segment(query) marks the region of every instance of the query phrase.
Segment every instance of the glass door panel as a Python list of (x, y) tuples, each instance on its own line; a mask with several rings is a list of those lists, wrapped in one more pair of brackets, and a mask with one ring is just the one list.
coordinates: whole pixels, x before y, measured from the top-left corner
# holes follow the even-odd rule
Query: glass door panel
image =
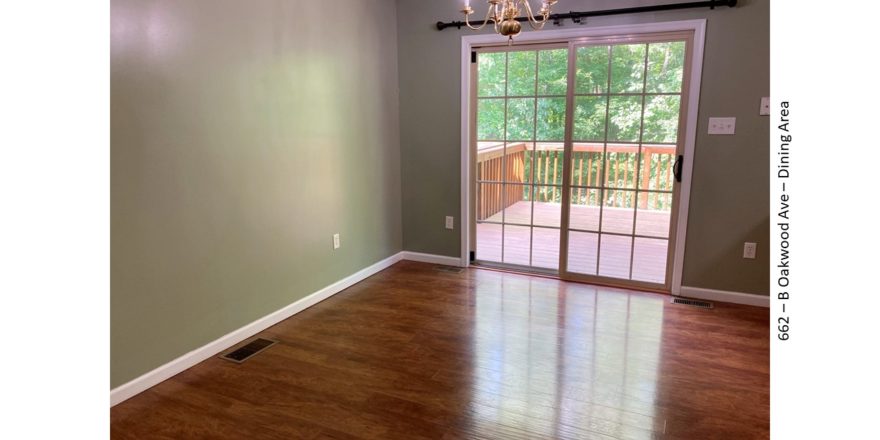
[(596, 275), (598, 262), (598, 234), (594, 233), (575, 231), (571, 230), (568, 235), (568, 258), (567, 265), (568, 271), (581, 274), (590, 275)]
[(632, 237), (622, 235), (600, 234), (599, 239), (600, 243), (599, 248), (599, 270), (598, 275), (605, 277), (624, 279), (629, 279), (632, 244)]
[(690, 36), (686, 34), (665, 34), (586, 40), (576, 43), (520, 48), (488, 48), (477, 52), (474, 105), (476, 130), (476, 262), (562, 272), (563, 277), (661, 288), (669, 286), (669, 263), (674, 236), (677, 189), (674, 168), (684, 145), (679, 131), (684, 117), (684, 92)]
[(535, 227), (533, 230), (532, 255), (532, 266), (554, 270), (558, 269), (559, 260), (560, 230), (557, 228), (551, 228)]
[(604, 189), (604, 202), (600, 209), (600, 231), (606, 233), (611, 233), (628, 235), (632, 235), (635, 216), (635, 209), (634, 209), (636, 193), (631, 191)]
[(666, 257), (668, 249), (668, 240), (637, 237), (634, 239), (632, 265), (632, 280), (656, 283), (663, 283), (665, 278), (666, 266), (667, 261)]
[(569, 216), (569, 228), (573, 230), (588, 231), (598, 231), (600, 222), (600, 211), (599, 207), (602, 201), (601, 196), (602, 192), (598, 189), (586, 188), (571, 188), (571, 194)]
[(565, 133), (568, 80), (568, 47), (521, 50), (515, 49), (478, 53), (477, 60), (477, 190), (476, 258), (479, 262), (522, 266), (554, 271), (558, 270), (562, 210)]
[(673, 169), (681, 144), (678, 131), (682, 120), (681, 103), (686, 54), (686, 41), (652, 41), (647, 37), (645, 42), (610, 44), (573, 44), (573, 93), (570, 101), (573, 111), (571, 132), (570, 193), (568, 200), (567, 243), (567, 272), (577, 277), (613, 280), (663, 286), (667, 285), (669, 245), (675, 189)]

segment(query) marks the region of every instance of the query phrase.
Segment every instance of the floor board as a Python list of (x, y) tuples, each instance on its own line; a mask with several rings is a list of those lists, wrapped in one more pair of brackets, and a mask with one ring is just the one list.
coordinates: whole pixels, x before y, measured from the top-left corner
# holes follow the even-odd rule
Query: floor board
[(755, 439), (769, 437), (769, 364), (768, 311), (764, 308), (719, 304), (711, 311), (668, 303), (670, 297), (472, 268), (459, 274), (435, 271), (430, 264), (403, 261), (259, 334), (280, 342), (240, 365), (214, 357), (111, 409), (111, 432), (114, 439), (178, 439), (182, 438), (277, 439)]

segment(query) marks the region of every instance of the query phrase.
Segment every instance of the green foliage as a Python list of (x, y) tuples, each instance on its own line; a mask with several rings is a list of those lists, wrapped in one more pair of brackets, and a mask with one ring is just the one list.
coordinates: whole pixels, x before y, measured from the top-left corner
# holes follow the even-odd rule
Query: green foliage
[(537, 101), (538, 112), (537, 119), (537, 140), (542, 141), (564, 141), (565, 117), (566, 99), (562, 97), (557, 98), (539, 98)]
[(504, 134), (504, 99), (479, 99), (477, 113), (477, 130), (478, 140), (503, 140)]
[(534, 51), (518, 51), (509, 53), (508, 58), (507, 75), (508, 83), (507, 96), (535, 96), (536, 59), (537, 53)]
[(506, 61), (507, 57), (505, 52), (499, 52), (495, 53), (481, 53), (478, 57), (478, 83), (477, 85), (479, 97), (497, 96), (504, 96), (506, 88)]
[(606, 97), (602, 96), (577, 96), (575, 99), (575, 107), (573, 136), (575, 140), (582, 141), (604, 141), (605, 137)]
[(675, 143), (677, 140), (677, 134), (679, 119), (680, 95), (657, 95), (655, 96), (648, 96), (644, 116), (644, 126), (643, 141), (655, 143)]
[(554, 49), (552, 50), (544, 50), (538, 51), (538, 95), (554, 95), (565, 96), (567, 89), (568, 53), (568, 49)]
[(609, 103), (608, 141), (635, 142), (639, 141), (639, 134), (641, 122), (641, 108), (642, 100), (641, 96), (611, 96)]
[(609, 46), (588, 46), (578, 48), (576, 53), (575, 88), (577, 94), (588, 94), (605, 93), (607, 88), (608, 76)]
[(685, 42), (668, 42), (666, 43), (653, 43), (649, 45), (648, 60), (647, 93), (679, 93), (681, 90), (685, 53)]
[[(659, 43), (578, 47), (575, 53), (575, 92), (572, 134), (574, 142), (638, 142), (673, 144), (677, 142), (685, 48), (685, 42), (663, 42)], [(478, 103), (477, 128), (478, 140), (562, 142), (565, 134), (568, 48), (525, 51), (481, 53), (478, 60)], [(636, 174), (636, 153), (609, 153), (606, 161), (596, 152), (574, 152), (572, 156), (572, 185), (578, 185), (632, 188), (640, 180)], [(539, 151), (526, 154), (524, 163), (526, 179), (534, 173), (534, 183), (554, 182), (562, 184), (562, 151)], [(653, 154), (650, 164), (642, 164), (642, 174), (648, 173), (649, 190), (671, 191), (670, 171), (673, 161), (673, 154)], [(643, 209), (669, 209), (670, 196), (665, 193), (648, 193), (639, 202)], [(582, 189), (574, 203), (601, 203), (599, 191)], [(606, 193), (603, 197), (606, 203), (633, 203), (632, 196), (618, 190), (619, 195), (609, 200)], [(535, 193), (536, 200), (561, 199), (560, 191), (542, 191)], [(603, 170), (609, 171), (606, 181), (602, 182)], [(646, 96), (631, 96), (626, 94), (641, 93), (644, 89)], [(529, 190), (524, 188), (524, 197), (531, 197)]]
[(645, 54), (646, 48), (646, 44), (634, 44), (632, 45), (618, 45), (612, 46), (611, 65), (611, 93), (641, 93), (644, 85)]
[(535, 98), (509, 98), (507, 101), (508, 105), (507, 112), (507, 141), (522, 140), (530, 140), (534, 139), (535, 107)]

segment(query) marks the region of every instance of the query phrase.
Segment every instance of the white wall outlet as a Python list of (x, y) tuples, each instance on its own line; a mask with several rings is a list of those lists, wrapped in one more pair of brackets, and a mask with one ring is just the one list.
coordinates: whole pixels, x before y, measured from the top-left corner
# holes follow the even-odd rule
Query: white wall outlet
[(735, 134), (736, 117), (713, 117), (709, 119), (709, 127), (708, 134), (713, 135), (731, 135)]
[(770, 98), (768, 97), (763, 97), (761, 100), (759, 115), (770, 115)]
[(445, 225), (446, 229), (450, 229), (450, 230), (454, 229), (454, 217), (452, 216), (446, 216), (445, 219)]
[(341, 246), (340, 238), (340, 234), (338, 233), (337, 233), (333, 235), (333, 249), (339, 249)]
[(743, 258), (750, 259), (756, 259), (756, 252), (757, 244), (750, 242), (745, 242), (743, 250)]

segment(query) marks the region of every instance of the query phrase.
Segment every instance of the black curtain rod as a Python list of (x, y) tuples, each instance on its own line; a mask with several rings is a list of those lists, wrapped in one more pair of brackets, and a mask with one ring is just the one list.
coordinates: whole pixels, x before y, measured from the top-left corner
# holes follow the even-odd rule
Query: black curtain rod
[[(551, 14), (548, 20), (559, 26), (563, 20), (570, 19), (575, 23), (581, 23), (582, 18), (601, 16), (663, 11), (682, 9), (697, 8), (707, 7), (711, 9), (722, 6), (735, 7), (738, 0), (710, 0), (704, 1), (678, 3), (605, 10), (594, 11), (574, 12), (555, 14)], [(455, 21), (451, 22), (437, 22), (436, 26), (439, 31), (449, 27), (456, 27), (459, 29), (466, 25), (464, 21)], [(472, 22), (470, 25), (479, 26), (485, 23), (485, 19), (480, 21)], [(516, 21), (523, 22), (529, 21), (526, 16), (516, 18)]]

